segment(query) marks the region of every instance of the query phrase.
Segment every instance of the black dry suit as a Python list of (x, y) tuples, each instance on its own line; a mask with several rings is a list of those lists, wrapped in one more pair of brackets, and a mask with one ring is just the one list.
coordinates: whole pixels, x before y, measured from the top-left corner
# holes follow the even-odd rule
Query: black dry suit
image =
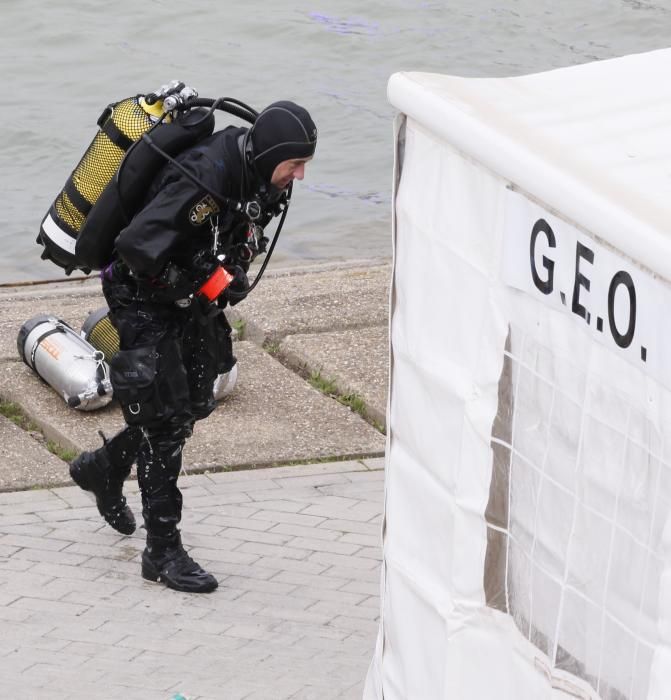
[[(191, 435), (195, 421), (206, 417), (214, 410), (213, 384), (218, 374), (230, 370), (235, 362), (230, 337), (231, 330), (223, 313), (226, 299), (204, 304), (192, 296), (218, 265), (216, 253), (228, 253), (224, 264), (238, 275), (230, 288), (244, 292), (248, 262), (236, 259), (236, 251), (243, 245), (250, 224), (243, 214), (234, 211), (217, 195), (238, 201), (257, 193), (262, 186), (245, 173), (243, 147), (246, 129), (228, 127), (180, 155), (176, 160), (210, 190), (202, 189), (172, 164), (167, 165), (152, 184), (144, 205), (116, 240), (117, 261), (103, 272), (103, 290), (109, 306), (111, 319), (120, 334), (120, 351), (111, 360), (111, 379), (116, 398), (121, 402), (127, 426), (114, 440), (124, 444), (130, 460), (137, 453), (137, 470), (149, 547), (167, 546), (175, 539), (181, 515), (182, 497), (177, 485), (185, 440)], [(276, 212), (276, 203), (262, 200), (263, 214), (259, 223), (266, 224)]]
[[(120, 350), (110, 361), (112, 386), (128, 426), (94, 452), (83, 453), (71, 463), (70, 474), (81, 487), (94, 493), (99, 511), (116, 530), (128, 534), (136, 525), (120, 489), (136, 460), (148, 544), (142, 556), (142, 575), (149, 580), (161, 579), (179, 591), (208, 592), (217, 587), (216, 579), (193, 562), (183, 549), (177, 527), (181, 519), (182, 497), (177, 485), (185, 440), (191, 435), (195, 421), (208, 416), (214, 408), (213, 385), (217, 375), (230, 370), (235, 362), (224, 307), (243, 298), (248, 288), (246, 273), (253, 255), (264, 250), (262, 230), (250, 229), (250, 217), (261, 228), (286, 208), (286, 193), (273, 188), (272, 177), (275, 167), (286, 160), (310, 158), (315, 150), (317, 133), (309, 114), (295, 103), (278, 102), (262, 111), (250, 130), (231, 127), (211, 135), (167, 164), (151, 185), (143, 206), (115, 239), (116, 260), (102, 271), (103, 289), (120, 341)], [(225, 277), (231, 284), (222, 291), (224, 284), (210, 284)], [(256, 207), (240, 206), (255, 200)]]

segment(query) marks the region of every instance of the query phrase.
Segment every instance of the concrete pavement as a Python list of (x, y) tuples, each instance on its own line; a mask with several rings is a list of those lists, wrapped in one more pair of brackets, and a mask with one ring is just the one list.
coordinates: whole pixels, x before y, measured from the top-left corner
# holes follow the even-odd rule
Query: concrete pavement
[[(142, 580), (139, 572), (144, 530), (124, 538), (103, 523), (89, 495), (70, 485), (66, 463), (46, 449), (47, 438), (63, 448), (79, 450), (98, 445), (97, 428), (111, 432), (121, 425), (120, 410), (113, 405), (94, 413), (72, 411), (17, 358), (15, 343), (19, 325), (36, 313), (51, 312), (78, 328), (89, 311), (103, 305), (96, 281), (0, 289), (0, 399), (17, 403), (34, 424), (27, 432), (0, 416), (0, 500), (0, 675), (4, 692), (20, 698), (134, 698), (168, 700), (178, 692), (191, 699), (359, 698), (377, 630), (384, 438), (379, 429), (385, 418), (387, 376), (387, 304), (390, 266), (387, 261), (356, 261), (268, 273), (254, 294), (230, 313), (243, 335), (235, 346), (240, 365), (238, 390), (198, 427), (185, 452), (183, 539), (192, 556), (218, 576), (220, 588), (206, 596), (180, 594)], [(140, 509), (136, 482), (128, 481), (129, 502), (139, 517)], [(311, 374), (317, 385), (331, 387), (329, 397), (306, 381)]]

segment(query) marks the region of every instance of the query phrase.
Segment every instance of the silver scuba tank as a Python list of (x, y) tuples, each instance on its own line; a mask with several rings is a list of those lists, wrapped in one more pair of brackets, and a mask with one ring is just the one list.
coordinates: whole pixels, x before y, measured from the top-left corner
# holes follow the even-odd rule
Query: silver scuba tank
[[(106, 358), (110, 359), (119, 349), (119, 336), (109, 317), (107, 307), (103, 307), (88, 314), (81, 328), (82, 337), (95, 348), (103, 352)], [(229, 371), (218, 375), (213, 385), (213, 396), (216, 402), (222, 400), (231, 394), (236, 386), (238, 374), (238, 366), (236, 362)]]
[(229, 371), (218, 375), (213, 386), (213, 394), (215, 401), (219, 401), (229, 396), (233, 391), (237, 383), (238, 369), (238, 363), (236, 362)]
[(104, 353), (96, 349), (63, 321), (51, 315), (41, 314), (26, 321), (20, 329), (17, 339), (18, 353), (22, 360), (59, 394), (63, 397), (69, 407), (87, 411), (98, 409), (110, 402), (113, 392), (109, 377), (109, 369), (104, 359)]

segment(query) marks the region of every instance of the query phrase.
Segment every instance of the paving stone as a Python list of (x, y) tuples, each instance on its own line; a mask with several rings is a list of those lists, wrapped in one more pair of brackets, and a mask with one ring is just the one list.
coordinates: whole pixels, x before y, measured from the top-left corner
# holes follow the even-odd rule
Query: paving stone
[(16, 608), (46, 613), (59, 612), (75, 617), (82, 613), (86, 610), (86, 606), (54, 600), (51, 600), (42, 598), (22, 597), (10, 604)]
[(264, 556), (258, 559), (257, 563), (261, 566), (278, 569), (282, 571), (290, 571), (311, 574), (320, 574), (330, 567), (317, 562), (295, 559)]
[(291, 595), (298, 598), (303, 598), (314, 601), (328, 601), (345, 605), (358, 605), (367, 598), (362, 594), (352, 593), (345, 591), (341, 588), (336, 590), (317, 587), (304, 586), (300, 586), (291, 591)]
[(277, 580), (261, 580), (247, 577), (235, 576), (228, 576), (224, 582), (225, 586), (249, 592), (249, 591), (265, 593), (271, 593), (275, 595), (284, 595), (293, 592), (298, 587), (294, 584), (283, 583)]
[(3, 537), (0, 543), (4, 545), (11, 545), (19, 547), (45, 549), (54, 551), (58, 551), (65, 548), (72, 543), (67, 540), (50, 540), (46, 538), (41, 538), (24, 535), (12, 534)]
[(357, 617), (351, 617), (343, 615), (339, 615), (331, 619), (330, 624), (335, 627), (353, 631), (361, 632), (367, 634), (375, 634), (378, 626), (376, 620), (370, 620)]
[(256, 520), (249, 518), (245, 518), (217, 515), (210, 515), (205, 522), (210, 523), (215, 527), (218, 527), (220, 530), (224, 528), (238, 528), (260, 532), (268, 531), (273, 527), (273, 523)]
[(267, 509), (268, 503), (264, 503), (264, 508), (257, 511), (249, 517), (274, 523), (281, 522), (290, 523), (308, 526), (317, 525), (323, 522), (327, 518), (318, 516), (308, 515), (304, 513), (288, 512), (280, 510)]
[(369, 607), (348, 604), (344, 601), (336, 601), (332, 600), (328, 601), (320, 600), (306, 608), (308, 612), (312, 612), (325, 615), (333, 618), (342, 615), (359, 619), (370, 620), (376, 620), (379, 616), (379, 611)]
[(356, 533), (374, 535), (378, 533), (380, 529), (378, 525), (369, 522), (353, 521), (345, 519), (331, 518), (325, 518), (319, 523), (318, 527), (327, 530), (334, 530), (343, 533)]
[(287, 523), (279, 523), (271, 527), (270, 532), (283, 534), (296, 537), (311, 537), (326, 540), (336, 540), (341, 536), (337, 532), (330, 530), (320, 530), (314, 527), (310, 528), (305, 526)]
[(0, 558), (0, 577), (6, 572), (16, 572), (25, 571), (35, 566), (34, 563), (26, 560), (6, 559)]
[(361, 557), (373, 559), (380, 562), (381, 556), (381, 549), (376, 546), (373, 547), (363, 547), (356, 552), (356, 557)]
[[(325, 569), (322, 573), (329, 577), (334, 577), (339, 579), (354, 580), (365, 582), (372, 582), (379, 585), (380, 574), (379, 567), (374, 566), (370, 568), (355, 568), (351, 566), (343, 565), (334, 565)], [(316, 562), (311, 561), (310, 564), (316, 564)]]
[(12, 534), (27, 535), (37, 537), (46, 537), (52, 530), (51, 526), (43, 524), (26, 524), (24, 525), (0, 525), (0, 534)]
[(230, 527), (225, 529), (223, 535), (225, 537), (247, 542), (255, 542), (278, 545), (285, 545), (292, 537), (283, 534), (266, 532), (262, 532), (252, 529), (234, 528)]
[(20, 549), (18, 546), (12, 546), (4, 544), (0, 541), (0, 557), (7, 558), (9, 557)]
[(50, 512), (62, 512), (64, 505), (61, 500), (51, 495), (50, 500), (37, 500), (33, 502), (29, 501), (5, 504), (2, 508), (5, 519), (13, 515), (36, 514), (42, 520), (49, 515)]
[(247, 552), (261, 556), (286, 558), (298, 560), (304, 560), (311, 554), (310, 550), (297, 548), (286, 546), (268, 544), (256, 542), (245, 542), (235, 551), (242, 552)]
[(309, 557), (309, 561), (326, 565), (341, 566), (347, 566), (351, 568), (369, 570), (377, 567), (377, 563), (374, 559), (361, 558), (354, 556), (344, 556), (339, 554), (335, 554), (327, 552), (313, 552)]
[(60, 580), (69, 581), (73, 579), (91, 581), (101, 577), (100, 571), (80, 566), (74, 566), (62, 563), (56, 563), (38, 562), (32, 569), (33, 572), (60, 579)]
[(277, 575), (273, 577), (272, 581), (278, 581), (282, 583), (294, 584), (308, 587), (323, 588), (329, 590), (341, 589), (345, 590), (347, 584), (351, 583), (352, 579), (310, 574), (293, 571), (280, 571)]
[(369, 469), (374, 470), (381, 470), (385, 468), (385, 457), (378, 457), (376, 458), (365, 458), (361, 460)]
[(7, 526), (19, 526), (23, 524), (27, 524), (42, 523), (41, 519), (33, 513), (20, 512), (18, 513), (13, 513), (10, 515), (0, 515), (0, 528)]
[(257, 561), (250, 565), (230, 562), (209, 562), (209, 569), (215, 574), (241, 576), (262, 581), (266, 581), (271, 579), (279, 573), (279, 569), (266, 567), (261, 565)]
[(376, 512), (363, 507), (365, 505), (360, 503), (348, 509), (335, 507), (331, 507), (317, 503), (306, 508), (300, 513), (303, 515), (309, 515), (320, 516), (325, 518), (334, 519), (344, 518), (364, 523), (370, 521)]
[(359, 545), (343, 542), (336, 542), (315, 538), (299, 537), (289, 541), (289, 546), (298, 548), (309, 549), (314, 551), (329, 552), (342, 555), (353, 555), (360, 549)]
[(337, 541), (350, 543), (379, 549), (379, 556), (381, 556), (381, 533), (377, 535), (372, 535), (356, 533), (346, 533)]
[(363, 473), (369, 471), (366, 462), (370, 460), (364, 458), (357, 460), (342, 460), (325, 462), (314, 464), (302, 464), (280, 467), (273, 467), (269, 469), (248, 469), (226, 472), (219, 472), (208, 474), (209, 480), (214, 482), (251, 481), (255, 482), (263, 480), (277, 479), (288, 476), (295, 476), (312, 475), (324, 473), (332, 474), (337, 473)]
[(260, 502), (265, 506), (267, 502), (278, 502), (277, 499), (281, 499), (285, 504), (289, 502), (290, 506), (285, 506), (283, 510), (292, 509), (295, 513), (304, 507), (306, 502), (310, 503), (314, 497), (315, 487), (307, 486), (300, 486), (293, 488), (287, 487), (276, 492), (268, 491), (255, 492), (250, 494), (251, 498), (255, 501)]

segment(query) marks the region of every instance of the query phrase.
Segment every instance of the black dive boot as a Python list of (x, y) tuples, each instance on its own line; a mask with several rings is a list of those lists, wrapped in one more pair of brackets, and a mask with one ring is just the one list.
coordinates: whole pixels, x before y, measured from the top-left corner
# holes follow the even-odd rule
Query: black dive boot
[(168, 537), (147, 536), (147, 545), (142, 556), (142, 577), (150, 581), (161, 581), (168, 587), (178, 591), (194, 593), (208, 593), (214, 591), (218, 586), (218, 582), (215, 577), (201, 568), (197, 563), (192, 560), (183, 548), (179, 531), (172, 536)]
[(123, 483), (131, 470), (142, 434), (134, 428), (126, 428), (109, 440), (101, 433), (104, 443), (102, 447), (94, 451), (81, 453), (70, 465), (70, 475), (79, 487), (94, 494), (98, 511), (112, 528), (125, 535), (131, 535), (136, 529), (135, 518), (122, 493)]

